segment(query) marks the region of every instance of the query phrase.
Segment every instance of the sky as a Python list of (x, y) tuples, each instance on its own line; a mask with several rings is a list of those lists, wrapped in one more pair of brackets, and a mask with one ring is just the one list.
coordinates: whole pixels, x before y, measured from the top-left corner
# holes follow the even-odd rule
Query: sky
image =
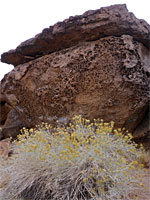
[[(140, 19), (145, 19), (150, 25), (150, 10), (149, 12), (150, 4), (150, 0), (90, 0), (0, 0), (0, 55), (5, 52), (11, 49), (15, 49), (20, 43), (35, 36), (36, 34), (40, 33), (43, 29), (48, 27), (71, 16), (83, 14), (85, 11), (90, 10), (99, 9), (100, 7), (109, 6), (115, 4), (121, 4), (125, 3), (129, 11), (134, 13), (136, 17)], [(0, 62), (0, 81), (3, 77), (7, 73), (14, 68), (12, 65), (4, 64)]]

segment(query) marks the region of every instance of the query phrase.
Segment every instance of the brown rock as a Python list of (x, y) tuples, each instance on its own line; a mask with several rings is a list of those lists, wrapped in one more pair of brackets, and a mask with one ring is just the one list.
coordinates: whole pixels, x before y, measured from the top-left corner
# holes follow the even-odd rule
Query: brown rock
[(25, 64), (18, 66), (3, 79), (2, 88), (3, 93), (9, 98), (9, 94), (12, 93), (16, 102), (16, 106), (15, 108), (18, 113), (21, 120), (26, 126), (31, 127), (43, 121), (53, 122), (57, 119), (61, 120), (61, 121), (69, 119), (76, 114), (81, 114), (86, 117), (91, 119), (96, 118), (102, 118), (107, 121), (115, 120), (116, 126), (121, 127), (125, 126), (130, 130), (134, 130), (143, 117), (144, 116), (149, 97), (149, 77), (145, 69), (147, 69), (147, 62), (144, 62), (145, 58), (143, 53), (141, 57), (141, 52), (148, 52), (148, 49), (128, 35), (124, 35), (120, 37), (116, 37), (112, 36), (103, 38), (99, 40), (91, 42), (83, 42), (73, 47), (47, 55)]
[(3, 137), (2, 130), (2, 127), (0, 127), (0, 141)]
[(2, 127), (2, 135), (4, 138), (8, 138), (11, 137), (16, 138), (17, 135), (20, 134), (20, 130), (23, 126), (23, 124), (19, 118), (19, 116), (17, 112), (13, 109), (9, 112), (9, 113), (7, 117), (7, 119), (5, 123)]
[(4, 95), (0, 94), (0, 125), (3, 125), (5, 122), (7, 118), (7, 116), (11, 109), (11, 107), (8, 103), (6, 97)]
[(135, 142), (140, 143), (142, 143), (145, 148), (145, 149), (150, 151), (150, 108), (148, 107), (145, 113), (143, 120), (140, 121), (134, 132), (134, 136), (133, 134)]
[(134, 15), (128, 12), (125, 5), (116, 5), (93, 11), (89, 11), (81, 16), (72, 17), (45, 30), (34, 38), (24, 42), (14, 50), (3, 54), (2, 61), (8, 63), (13, 63), (16, 67), (10, 73), (5, 76), (1, 83), (1, 88), (2, 92), (9, 101), (9, 103), (13, 109), (9, 113), (5, 122), (2, 128), (2, 133), (4, 137), (15, 136), (19, 133), (19, 129), (23, 126), (32, 127), (44, 121), (55, 123), (57, 119), (60, 122), (67, 122), (75, 115), (80, 114), (89, 119), (102, 118), (106, 121), (114, 121), (117, 127), (125, 127), (131, 131), (134, 131), (144, 118), (148, 105), (150, 94), (150, 66), (149, 51), (148, 47), (150, 26), (145, 21), (136, 19)]
[(11, 50), (1, 55), (1, 61), (9, 64), (13, 64), (14, 66), (25, 63), (47, 54), (76, 45), (82, 42), (88, 41), (92, 41), (109, 36), (120, 36), (124, 34), (133, 36), (133, 38), (143, 44), (147, 47), (149, 47), (150, 37), (149, 38), (150, 32), (150, 27), (144, 20), (140, 20), (135, 17), (133, 13), (129, 13), (127, 9), (125, 4), (120, 5), (115, 5), (107, 7), (102, 8), (94, 11), (89, 11), (79, 16), (71, 17), (48, 28), (44, 29), (41, 33), (30, 39), (20, 44), (15, 50)]

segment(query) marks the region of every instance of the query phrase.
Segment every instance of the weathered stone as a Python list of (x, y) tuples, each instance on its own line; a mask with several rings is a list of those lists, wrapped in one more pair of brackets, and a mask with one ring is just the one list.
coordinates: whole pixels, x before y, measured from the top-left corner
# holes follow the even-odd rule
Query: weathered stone
[(141, 58), (140, 52), (142, 47), (146, 52), (146, 47), (142, 46), (139, 42), (135, 41), (131, 36), (125, 35), (121, 37), (116, 37), (112, 36), (103, 38), (99, 40), (91, 42), (84, 42), (73, 47), (50, 54), (16, 67), (3, 79), (2, 90), (6, 96), (12, 92), (17, 103), (15, 108), (21, 119), (29, 128), (43, 121), (53, 122), (60, 118), (71, 119), (72, 116), (76, 114), (81, 114), (89, 119), (98, 118), (102, 118), (106, 121), (115, 121), (117, 127), (121, 127), (125, 126), (130, 130), (134, 130), (143, 117), (145, 112), (146, 106), (148, 102), (149, 92), (149, 78), (144, 70), (146, 65)]
[(0, 94), (0, 125), (3, 125), (5, 122), (7, 118), (7, 116), (11, 109), (11, 107), (8, 103), (6, 97), (4, 95)]
[(149, 107), (150, 105), (148, 106), (142, 121), (140, 122), (139, 123), (135, 130), (133, 135), (134, 137), (135, 142), (140, 143), (142, 143), (144, 145), (145, 149), (150, 150), (150, 107)]
[(20, 130), (23, 126), (23, 123), (20, 121), (18, 113), (13, 109), (9, 112), (9, 113), (7, 117), (7, 119), (5, 123), (2, 127), (2, 134), (3, 138), (7, 138), (11, 137), (16, 138), (17, 135), (20, 134)]
[(133, 38), (143, 44), (147, 47), (149, 47), (150, 41), (150, 26), (144, 20), (140, 20), (135, 17), (133, 13), (129, 13), (127, 9), (125, 4), (120, 5), (115, 5), (103, 8), (93, 11), (89, 11), (79, 16), (71, 17), (48, 28), (44, 29), (41, 33), (30, 39), (20, 44), (15, 50), (11, 50), (1, 55), (1, 61), (9, 64), (13, 64), (14, 66), (25, 63), (47, 54), (63, 49), (73, 46), (85, 41), (92, 41), (109, 36), (120, 36), (124, 34), (133, 36)]
[(102, 118), (106, 121), (114, 121), (117, 127), (124, 127), (132, 131), (137, 130), (137, 128), (144, 118), (148, 106), (150, 94), (150, 62), (148, 45), (149, 39), (149, 26), (145, 21), (136, 19), (134, 15), (128, 12), (125, 5), (117, 5), (104, 8), (94, 11), (87, 12), (81, 16), (72, 17), (45, 30), (34, 38), (26, 41), (16, 48), (13, 53), (9, 52), (2, 55), (2, 61), (17, 65), (11, 72), (7, 74), (1, 82), (1, 88), (2, 92), (8, 100), (12, 109), (8, 114), (5, 122), (2, 128), (2, 133), (4, 137), (15, 136), (19, 133), (19, 130), (23, 125), (29, 128), (44, 121), (54, 123), (58, 120), (61, 122), (67, 122), (75, 115), (80, 114), (89, 119)]
[(2, 127), (0, 127), (0, 141), (3, 137), (2, 132)]

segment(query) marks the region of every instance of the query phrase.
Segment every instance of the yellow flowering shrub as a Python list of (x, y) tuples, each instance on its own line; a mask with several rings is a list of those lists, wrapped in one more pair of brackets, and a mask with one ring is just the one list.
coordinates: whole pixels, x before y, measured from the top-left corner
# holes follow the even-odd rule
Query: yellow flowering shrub
[(96, 120), (92, 123), (80, 116), (75, 116), (72, 123), (68, 125), (61, 125), (56, 128), (53, 128), (49, 125), (44, 123), (36, 128), (28, 130), (24, 128), (22, 131), (22, 135), (19, 135), (17, 140), (13, 142), (14, 153), (7, 163), (3, 168), (3, 172), (9, 176), (9, 180), (3, 189), (3, 195), (8, 195), (10, 200), (21, 198), (24, 200), (94, 200), (114, 200), (127, 198), (129, 194), (141, 185), (138, 178), (142, 167), (138, 162), (138, 158), (142, 155), (142, 146), (137, 149), (137, 145), (132, 142), (132, 135), (129, 133), (125, 135), (123, 134), (121, 129), (114, 130), (114, 122), (104, 123), (103, 120)]

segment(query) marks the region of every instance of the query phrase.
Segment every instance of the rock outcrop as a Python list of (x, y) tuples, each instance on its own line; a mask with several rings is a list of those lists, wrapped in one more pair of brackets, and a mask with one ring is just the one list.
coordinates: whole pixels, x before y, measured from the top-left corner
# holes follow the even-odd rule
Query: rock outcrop
[[(15, 138), (20, 132), (20, 129), (25, 125), (21, 122), (19, 118), (20, 118), (18, 113), (13, 107), (14, 104), (12, 103), (14, 102), (13, 98), (11, 98), (11, 94), (9, 100), (8, 99), (6, 96), (1, 94), (0, 97), (0, 139), (11, 137)], [(11, 103), (10, 101), (11, 100)]]
[(21, 126), (32, 127), (44, 121), (54, 123), (57, 119), (61, 122), (68, 121), (76, 114), (80, 114), (89, 119), (102, 118), (106, 121), (114, 121), (117, 127), (124, 127), (132, 131), (137, 131), (148, 109), (150, 93), (149, 89), (150, 83), (150, 70), (149, 45), (150, 40), (149, 36), (150, 30), (150, 26), (143, 20), (137, 19), (133, 14), (128, 12), (125, 5), (116, 5), (93, 11), (89, 11), (80, 16), (71, 17), (63, 22), (58, 23), (54, 26), (47, 29), (33, 38), (24, 42), (14, 50), (2, 54), (1, 61), (12, 64), (16, 67), (5, 76), (1, 83), (2, 94), (8, 99), (11, 110), (7, 116), (3, 125), (2, 132), (5, 138), (10, 134), (4, 133), (5, 127), (12, 122), (14, 118), (12, 112), (17, 116), (17, 123), (20, 129)]
[(14, 66), (28, 62), (42, 56), (76, 45), (82, 42), (88, 41), (92, 41), (109, 36), (116, 36), (118, 37), (124, 34), (133, 36), (133, 38), (143, 44), (147, 47), (149, 47), (149, 37), (150, 33), (149, 26), (144, 20), (140, 20), (135, 17), (134, 14), (128, 12), (126, 5), (113, 5), (115, 6), (106, 7), (93, 11), (88, 11), (82, 15), (78, 16), (72, 17), (56, 24), (45, 29), (41, 33), (30, 39), (20, 44), (15, 50), (11, 50), (1, 55), (1, 61), (9, 64), (13, 64)]

